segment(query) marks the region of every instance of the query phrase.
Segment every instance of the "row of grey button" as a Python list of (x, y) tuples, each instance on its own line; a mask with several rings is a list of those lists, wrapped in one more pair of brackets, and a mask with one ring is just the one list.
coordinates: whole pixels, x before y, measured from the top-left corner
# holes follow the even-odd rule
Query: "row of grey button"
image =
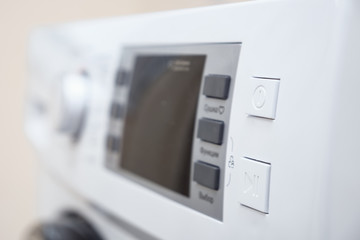
[[(222, 145), (225, 126), (224, 122), (222, 121), (207, 118), (203, 118), (199, 120), (198, 125), (197, 137), (203, 141), (218, 145)], [(194, 181), (201, 185), (214, 190), (219, 190), (220, 174), (220, 169), (218, 166), (201, 161), (196, 161), (194, 167)], [(203, 92), (204, 95), (209, 98), (213, 98), (225, 100), (228, 98), (230, 85), (230, 76), (222, 75), (209, 75), (205, 77), (205, 82)]]
[[(118, 103), (114, 102), (111, 104), (110, 111), (110, 115), (111, 119), (115, 120), (123, 118), (125, 114), (125, 110), (124, 106)], [(110, 135), (107, 136), (106, 143), (106, 147), (108, 151), (113, 152), (119, 152), (120, 148), (121, 140), (118, 136), (114, 136), (110, 134)]]
[[(125, 116), (125, 107), (121, 104), (117, 102), (113, 102), (110, 107), (110, 117), (112, 120), (116, 120), (121, 119)], [(107, 136), (106, 143), (106, 149), (110, 152), (119, 152), (120, 150), (121, 140), (119, 136), (114, 136), (110, 134)], [(129, 80), (129, 73), (121, 69), (120, 68), (116, 75), (115, 82), (115, 86), (117, 87), (121, 87), (127, 84)]]

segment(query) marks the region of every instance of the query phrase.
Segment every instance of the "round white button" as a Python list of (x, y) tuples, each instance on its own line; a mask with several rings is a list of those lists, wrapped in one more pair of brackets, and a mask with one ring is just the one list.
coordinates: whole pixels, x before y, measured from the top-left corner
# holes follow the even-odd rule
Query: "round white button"
[(253, 99), (253, 104), (255, 107), (255, 108), (259, 109), (263, 107), (266, 101), (266, 88), (265, 90), (264, 86), (261, 85), (257, 87), (256, 88), (254, 92)]

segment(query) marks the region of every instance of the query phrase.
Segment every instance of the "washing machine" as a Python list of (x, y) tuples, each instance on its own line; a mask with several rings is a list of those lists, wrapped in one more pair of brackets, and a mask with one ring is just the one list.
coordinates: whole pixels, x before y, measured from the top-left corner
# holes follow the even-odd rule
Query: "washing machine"
[(297, 1), (277, 0), (249, 2), (63, 24), (36, 29), (31, 35), (28, 52), (29, 66), (25, 127), (30, 140), (39, 153), (40, 168), (38, 182), (38, 222), (29, 230), (28, 239), (62, 240), (179, 239), (311, 239), (315, 240), (360, 239), (360, 164), (358, 160), (360, 136), (359, 80), (360, 72), (360, 2), (355, 0)]

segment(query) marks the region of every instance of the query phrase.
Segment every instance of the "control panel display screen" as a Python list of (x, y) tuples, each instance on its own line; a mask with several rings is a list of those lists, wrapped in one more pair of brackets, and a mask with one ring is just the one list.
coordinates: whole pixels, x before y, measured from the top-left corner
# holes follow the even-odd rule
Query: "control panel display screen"
[(185, 196), (189, 196), (192, 141), (194, 134), (195, 117), (206, 55), (139, 55), (135, 59), (128, 102), (121, 152), (121, 168)]

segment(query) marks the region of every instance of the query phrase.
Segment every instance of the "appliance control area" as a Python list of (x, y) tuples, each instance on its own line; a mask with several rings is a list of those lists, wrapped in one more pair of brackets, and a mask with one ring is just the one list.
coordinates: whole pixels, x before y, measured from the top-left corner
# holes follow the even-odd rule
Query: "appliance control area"
[[(221, 221), (223, 216), (224, 175), (228, 129), (233, 89), (241, 43), (221, 44), (213, 44), (125, 48), (114, 84), (113, 100), (109, 110), (109, 124), (107, 140), (105, 145), (106, 151), (106, 166), (117, 173), (153, 190), (158, 193)], [(223, 59), (220, 65), (217, 59)]]

